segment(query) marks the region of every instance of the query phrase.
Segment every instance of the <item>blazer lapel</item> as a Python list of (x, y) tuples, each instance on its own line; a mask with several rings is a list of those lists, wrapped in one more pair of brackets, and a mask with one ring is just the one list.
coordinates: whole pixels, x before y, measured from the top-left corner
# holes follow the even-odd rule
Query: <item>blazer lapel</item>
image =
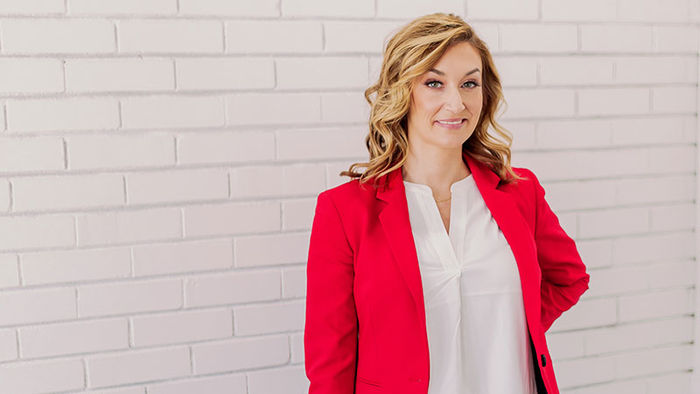
[(419, 313), (421, 320), (425, 325), (424, 301), (416, 248), (410, 224), (407, 202), (401, 166), (386, 175), (383, 183), (385, 187), (377, 189), (376, 197), (385, 202), (378, 215), (391, 250), (400, 271), (411, 293)]
[(521, 213), (512, 195), (498, 188), (500, 177), (479, 161), (465, 155), (466, 160), (470, 166), (474, 175), (474, 179), (486, 205), (508, 243), (510, 247), (517, 265), (520, 279), (525, 311), (530, 327), (535, 327), (531, 324), (539, 324), (540, 314), (540, 303), (534, 301), (539, 300), (540, 290), (540, 279), (541, 275), (537, 258), (534, 236), (527, 222)]
[[(536, 254), (534, 239), (526, 222), (512, 198), (509, 194), (497, 189), (500, 178), (485, 165), (463, 152), (463, 157), (486, 204), (512, 250), (519, 270), (524, 299), (530, 299), (539, 294), (539, 276), (535, 284), (529, 279), (535, 274)], [(390, 248), (402, 275), (412, 295), (421, 319), (425, 323), (424, 297), (416, 248), (411, 228), (401, 166), (385, 175), (384, 182), (378, 182), (385, 187), (378, 187), (375, 197), (384, 202), (379, 213), (379, 218)], [(525, 302), (526, 314), (531, 317), (539, 316), (539, 310), (535, 311), (534, 303), (530, 309)]]

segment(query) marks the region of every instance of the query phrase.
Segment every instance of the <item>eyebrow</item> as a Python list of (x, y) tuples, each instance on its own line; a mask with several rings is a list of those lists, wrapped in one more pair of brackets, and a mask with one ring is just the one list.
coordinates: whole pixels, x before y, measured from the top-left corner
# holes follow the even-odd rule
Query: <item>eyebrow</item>
[[(434, 68), (433, 68), (428, 71), (436, 73), (439, 75), (444, 76), (445, 74), (445, 73), (441, 71)], [(480, 72), (479, 68), (477, 67), (468, 72), (463, 76), (467, 77), (466, 76), (476, 72)]]

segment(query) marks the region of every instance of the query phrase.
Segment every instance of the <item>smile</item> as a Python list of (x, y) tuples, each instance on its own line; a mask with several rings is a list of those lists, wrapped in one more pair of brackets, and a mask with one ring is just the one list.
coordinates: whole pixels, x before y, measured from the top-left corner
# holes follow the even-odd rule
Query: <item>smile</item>
[(456, 129), (461, 127), (466, 121), (466, 119), (462, 119), (461, 121), (449, 122), (443, 121), (439, 121), (439, 120), (434, 123), (436, 123), (440, 126), (445, 128), (452, 129)]

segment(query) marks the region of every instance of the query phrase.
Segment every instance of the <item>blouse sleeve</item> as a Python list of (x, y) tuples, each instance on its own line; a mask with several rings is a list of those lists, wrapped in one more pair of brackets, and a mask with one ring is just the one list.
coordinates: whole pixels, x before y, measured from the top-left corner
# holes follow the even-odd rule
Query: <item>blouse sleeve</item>
[(353, 252), (345, 234), (339, 213), (329, 194), (325, 191), (318, 195), (311, 233), (307, 264), (307, 285), (304, 341), (306, 374), (310, 382), (309, 394), (352, 394), (354, 389), (356, 366), (358, 324), (353, 293), (354, 268), (353, 263)]
[(581, 295), (588, 289), (589, 277), (573, 239), (569, 237), (561, 226), (557, 217), (545, 199), (545, 191), (532, 171), (528, 171), (534, 182), (536, 207), (536, 223), (534, 236), (536, 244), (538, 260), (542, 274), (541, 289), (541, 323), (545, 333), (560, 315), (577, 303)]

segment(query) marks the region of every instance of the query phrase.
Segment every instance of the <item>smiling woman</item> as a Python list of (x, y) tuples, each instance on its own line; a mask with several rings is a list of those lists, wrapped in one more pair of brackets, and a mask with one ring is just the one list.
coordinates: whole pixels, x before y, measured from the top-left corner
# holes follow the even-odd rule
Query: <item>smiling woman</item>
[[(453, 168), (446, 168), (445, 163), (434, 160), (444, 155), (436, 153), (449, 150), (453, 159), (464, 150), (492, 168), (506, 184), (522, 179), (510, 166), (512, 135), (496, 121), (496, 111), (506, 103), (502, 93), (500, 78), (487, 45), (465, 21), (452, 14), (437, 13), (415, 19), (396, 32), (387, 43), (378, 81), (365, 91), (365, 97), (371, 107), (368, 133), (366, 143), (370, 153), (370, 160), (365, 163), (355, 163), (340, 174), (359, 180), (363, 184), (377, 180), (400, 166), (404, 175), (427, 183), (429, 177), (442, 194), (449, 191), (449, 183), (461, 178), (467, 170), (456, 161), (450, 160)], [(417, 167), (414, 159), (419, 156), (432, 158), (430, 168), (424, 163)], [(427, 173), (422, 175), (410, 167), (428, 168)], [(451, 174), (439, 183), (437, 173), (445, 174)], [(459, 131), (433, 135), (438, 130)], [(418, 149), (426, 149), (430, 151), (419, 155)], [(428, 144), (409, 142), (419, 140)], [(365, 167), (363, 173), (356, 170)]]
[[(450, 151), (461, 152), (462, 145), (472, 134), (478, 123), (483, 105), (483, 93), (481, 87), (480, 71), (482, 66), (479, 52), (468, 42), (459, 42), (449, 47), (437, 63), (426, 73), (414, 79), (411, 89), (411, 102), (407, 116), (407, 130), (409, 147), (404, 165), (404, 179), (426, 183), (438, 179), (439, 175), (433, 172), (444, 169), (443, 164), (433, 159), (441, 156), (437, 151)], [(448, 185), (435, 184), (439, 192), (449, 194)], [(432, 164), (418, 162), (419, 157), (430, 157)], [(458, 178), (464, 177), (457, 171)], [(425, 172), (416, 169), (419, 168), (425, 169)], [(456, 179), (447, 179), (453, 182)]]
[[(460, 66), (466, 62), (469, 55), (474, 56), (478, 59), (478, 55), (468, 43), (455, 44), (455, 45), (446, 52), (440, 63), (445, 63)], [(459, 101), (457, 105), (464, 107), (464, 100), (461, 95), (466, 93), (466, 91), (473, 90), (472, 94), (468, 96), (473, 101), (475, 97), (481, 100), (482, 96), (481, 90), (476, 88), (480, 87), (480, 79), (478, 74), (472, 79), (461, 84), (461, 80), (466, 78), (475, 73), (481, 72), (478, 67), (468, 72), (456, 82), (458, 91), (461, 86), (467, 85), (465, 92), (457, 92)], [(463, 126), (468, 119), (465, 117), (457, 117), (453, 118), (444, 118), (436, 120), (436, 124), (452, 129), (460, 129), (460, 127), (449, 127), (454, 125)], [(428, 79), (422, 83), (433, 90), (438, 89), (445, 90), (442, 81), (427, 76), (421, 79)], [(426, 101), (430, 102), (430, 97), (422, 97), (427, 95), (421, 87), (413, 87), (413, 96), (420, 101)], [(443, 77), (450, 78), (446, 73), (434, 68), (429, 70), (428, 74), (436, 74)], [(414, 114), (420, 111), (416, 106), (416, 101), (413, 101), (414, 107), (408, 112)], [(473, 108), (481, 110), (481, 102), (476, 102)], [(461, 53), (455, 54), (459, 48), (462, 52), (466, 52), (467, 56)]]
[[(574, 242), (564, 231), (544, 197), (544, 190), (532, 170), (510, 166), (510, 135), (495, 121), (495, 111), (503, 100), (500, 81), (487, 46), (459, 16), (438, 13), (418, 18), (400, 29), (388, 42), (378, 82), (364, 92), (371, 107), (367, 142), (370, 158), (368, 163), (356, 163), (342, 173), (353, 179), (319, 194), (311, 234), (307, 266), (306, 318), (304, 338), (306, 372), (310, 382), (309, 394), (367, 394), (371, 393), (442, 394), (506, 393), (511, 394), (559, 393), (545, 334), (556, 318), (575, 304), (588, 287), (589, 277)], [(506, 142), (491, 136), (491, 128)], [(358, 174), (355, 167), (367, 168)]]

